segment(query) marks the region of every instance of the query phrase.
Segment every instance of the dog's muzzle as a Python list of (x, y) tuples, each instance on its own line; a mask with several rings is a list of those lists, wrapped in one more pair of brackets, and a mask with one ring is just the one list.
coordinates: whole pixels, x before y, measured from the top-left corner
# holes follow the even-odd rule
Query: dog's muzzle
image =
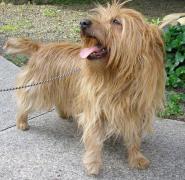
[(85, 30), (91, 26), (92, 22), (90, 20), (86, 19), (85, 19), (80, 22), (80, 26), (81, 30)]
[(94, 39), (96, 43), (96, 44), (90, 46), (92, 47), (88, 47), (81, 49), (80, 53), (80, 57), (84, 59), (93, 60), (101, 59), (105, 57), (108, 53), (108, 52), (107, 48), (103, 46), (95, 35), (95, 34), (91, 27), (92, 27), (92, 21), (88, 19), (85, 19), (80, 22), (81, 34), (82, 36)]

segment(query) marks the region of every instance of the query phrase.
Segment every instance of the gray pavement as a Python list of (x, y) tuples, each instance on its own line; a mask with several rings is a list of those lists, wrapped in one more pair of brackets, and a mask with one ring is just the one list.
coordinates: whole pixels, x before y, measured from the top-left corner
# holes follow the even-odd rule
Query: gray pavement
[[(55, 180), (59, 179), (64, 180), (68, 180), (72, 179), (77, 180), (95, 179), (116, 180), (122, 179), (127, 180), (185, 180), (185, 123), (171, 120), (156, 120), (154, 124), (154, 133), (145, 137), (142, 144), (142, 150), (144, 153), (152, 162), (150, 168), (142, 171), (129, 169), (127, 164), (125, 147), (118, 141), (115, 142), (111, 140), (105, 143), (104, 154), (104, 165), (103, 169), (98, 177), (87, 177), (82, 165), (81, 158), (84, 151), (83, 145), (80, 141), (80, 133), (78, 133), (76, 126), (74, 122), (60, 119), (54, 111), (46, 113), (37, 117), (34, 114), (29, 122), (30, 126), (30, 130), (25, 132), (15, 129), (15, 111), (16, 113), (15, 97), (13, 93), (0, 93), (0, 180), (7, 180), (11, 179), (20, 180)], [(2, 88), (14, 86), (15, 77), (19, 70), (15, 65), (1, 58), (0, 59), (0, 89)]]

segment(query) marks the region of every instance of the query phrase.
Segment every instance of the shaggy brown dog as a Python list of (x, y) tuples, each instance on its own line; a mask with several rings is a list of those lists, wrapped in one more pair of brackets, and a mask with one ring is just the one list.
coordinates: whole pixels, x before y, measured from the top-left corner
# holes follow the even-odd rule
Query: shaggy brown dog
[(56, 80), (47, 84), (17, 91), (18, 103), (19, 110), (17, 116), (17, 127), (23, 130), (28, 129), (27, 117), (29, 112), (42, 109), (49, 109), (53, 106), (56, 106), (61, 116), (65, 118), (70, 116), (74, 117), (78, 117), (78, 123), (83, 129), (83, 140), (85, 147), (84, 164), (88, 174), (98, 174), (102, 163), (101, 157), (104, 140), (113, 135), (122, 136), (128, 149), (128, 158), (129, 166), (133, 168), (146, 169), (149, 165), (149, 161), (140, 151), (141, 137), (143, 132), (151, 129), (152, 121), (156, 112), (163, 106), (165, 82), (165, 75), (163, 58), (164, 54), (163, 43), (160, 30), (156, 27), (147, 23), (139, 12), (131, 9), (123, 8), (117, 2), (111, 5), (109, 4), (105, 7), (99, 6), (93, 10), (93, 14), (89, 19), (81, 21), (81, 26), (82, 44), (61, 43), (47, 44), (35, 43), (27, 39), (10, 39), (7, 43), (5, 47), (9, 53), (23, 53), (31, 56), (28, 63), (18, 77), (17, 85), (29, 84), (46, 80), (69, 71), (75, 68), (80, 68), (81, 71), (70, 76), (62, 80)]

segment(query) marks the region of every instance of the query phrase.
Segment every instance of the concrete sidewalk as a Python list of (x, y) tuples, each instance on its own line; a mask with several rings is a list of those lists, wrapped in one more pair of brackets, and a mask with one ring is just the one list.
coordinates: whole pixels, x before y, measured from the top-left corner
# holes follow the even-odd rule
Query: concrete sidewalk
[[(142, 171), (129, 169), (128, 167), (125, 148), (118, 142), (114, 143), (110, 141), (105, 144), (104, 153), (104, 165), (103, 170), (98, 177), (88, 177), (85, 173), (82, 164), (81, 159), (84, 149), (83, 144), (80, 143), (80, 136), (78, 133), (74, 122), (63, 120), (58, 117), (55, 112), (49, 112), (37, 117), (33, 117), (30, 121), (30, 130), (25, 132), (15, 129), (15, 113), (16, 111), (15, 98), (13, 93), (0, 93), (0, 180), (6, 180), (10, 179), (17, 180), (54, 180), (59, 179), (64, 180), (68, 180), (72, 179), (77, 180), (95, 179), (116, 180), (146, 180), (185, 180), (185, 123), (169, 120), (156, 121), (154, 125), (155, 132), (143, 139), (142, 148), (143, 152), (152, 161), (150, 168)], [(14, 86), (15, 77), (19, 70), (15, 65), (1, 58), (0, 59), (0, 89)]]

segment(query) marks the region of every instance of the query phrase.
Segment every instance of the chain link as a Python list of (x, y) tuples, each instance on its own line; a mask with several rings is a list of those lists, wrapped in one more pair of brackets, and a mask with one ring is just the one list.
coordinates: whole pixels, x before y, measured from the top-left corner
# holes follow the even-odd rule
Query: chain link
[(73, 70), (67, 72), (63, 74), (49, 79), (35, 83), (27, 85), (25, 85), (17, 87), (8, 88), (4, 89), (0, 89), (0, 93), (5, 92), (18, 90), (31, 87), (40, 85), (45, 84), (58, 79), (62, 79), (71, 75), (80, 71), (80, 69), (78, 68), (74, 69), (71, 69)]

